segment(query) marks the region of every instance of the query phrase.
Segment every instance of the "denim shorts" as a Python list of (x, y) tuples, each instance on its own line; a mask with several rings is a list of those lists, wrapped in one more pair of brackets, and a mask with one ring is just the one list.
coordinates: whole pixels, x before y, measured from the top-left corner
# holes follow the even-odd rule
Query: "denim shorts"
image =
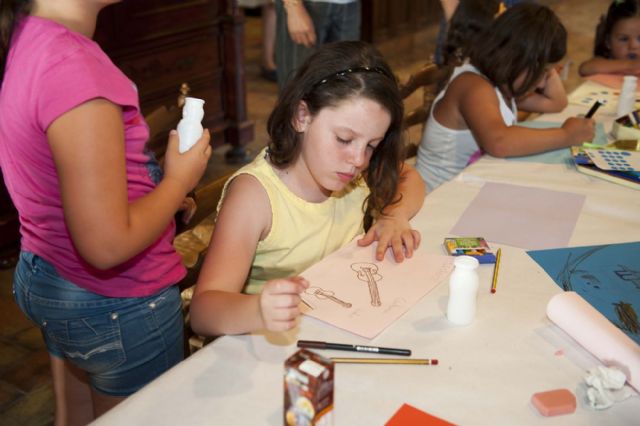
[(37, 255), (22, 251), (14, 275), (14, 295), (17, 303), (28, 318), (40, 327), (48, 351), (51, 355), (67, 360), (87, 373), (91, 385), (100, 392), (113, 396), (127, 396), (133, 393), (182, 360), (184, 356), (183, 333), (183, 322), (179, 289), (174, 285), (152, 296), (131, 298), (115, 298), (98, 295), (83, 289), (59, 276), (52, 265)]

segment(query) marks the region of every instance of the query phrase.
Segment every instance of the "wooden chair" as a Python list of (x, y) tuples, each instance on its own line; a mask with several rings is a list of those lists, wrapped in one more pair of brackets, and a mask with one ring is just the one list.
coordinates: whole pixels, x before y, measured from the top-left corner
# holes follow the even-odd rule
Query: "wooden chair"
[[(202, 345), (204, 340), (191, 331), (188, 312), (194, 286), (197, 280), (209, 243), (214, 226), (214, 218), (218, 202), (221, 197), (224, 184), (230, 175), (226, 175), (209, 182), (201, 182), (190, 195), (196, 200), (197, 209), (190, 221), (186, 225), (182, 220), (180, 211), (176, 216), (176, 235), (173, 242), (174, 247), (182, 259), (182, 264), (187, 268), (187, 275), (179, 282), (183, 303), (183, 312), (185, 320), (185, 353), (189, 354)], [(188, 84), (184, 83), (180, 87), (176, 104), (169, 106), (162, 106), (145, 116), (145, 120), (150, 127), (150, 136), (147, 146), (162, 164), (167, 146), (169, 130), (176, 128), (181, 118), (184, 101), (190, 90)]]
[[(406, 113), (403, 122), (405, 130), (416, 125), (422, 125), (422, 131), (424, 131), (424, 126), (429, 116), (431, 106), (442, 85), (451, 73), (451, 68), (447, 67), (441, 67), (430, 61), (422, 67), (416, 72), (410, 76), (406, 82), (400, 85), (400, 91), (402, 99), (406, 99), (420, 88), (423, 92), (422, 101), (420, 105), (414, 109)], [(406, 148), (406, 159), (415, 156), (417, 152), (417, 144), (410, 143)]]

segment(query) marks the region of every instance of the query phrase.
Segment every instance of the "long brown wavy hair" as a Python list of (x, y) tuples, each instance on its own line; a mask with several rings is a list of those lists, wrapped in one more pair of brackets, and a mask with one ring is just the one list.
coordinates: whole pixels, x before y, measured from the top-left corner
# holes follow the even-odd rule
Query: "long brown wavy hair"
[(305, 102), (311, 115), (315, 117), (323, 108), (334, 107), (347, 100), (358, 97), (365, 97), (383, 106), (391, 116), (391, 123), (383, 139), (373, 152), (369, 165), (363, 176), (370, 190), (370, 194), (363, 205), (365, 230), (370, 227), (374, 219), (380, 215), (385, 207), (398, 201), (396, 194), (402, 165), (404, 149), (402, 134), (403, 103), (399, 92), (397, 80), (381, 54), (370, 44), (358, 41), (345, 41), (324, 45), (306, 60), (281, 93), (277, 103), (268, 120), (267, 128), (270, 138), (268, 149), (271, 162), (275, 167), (285, 167), (297, 159), (300, 153), (301, 136), (294, 127), (294, 119), (296, 110), (301, 101)]

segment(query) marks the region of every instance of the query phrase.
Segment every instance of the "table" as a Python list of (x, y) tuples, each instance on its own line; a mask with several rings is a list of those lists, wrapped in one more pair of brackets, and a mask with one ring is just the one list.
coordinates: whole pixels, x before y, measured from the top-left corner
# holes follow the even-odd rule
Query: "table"
[[(121, 425), (160, 424), (281, 425), (283, 416), (283, 363), (295, 350), (296, 339), (306, 339), (413, 349), (414, 358), (439, 358), (439, 366), (375, 365), (336, 364), (334, 425), (380, 425), (385, 423), (404, 402), (456, 424), (473, 425), (565, 425), (638, 424), (640, 417), (640, 399), (637, 395), (604, 411), (591, 411), (581, 400), (580, 384), (586, 369), (600, 363), (547, 319), (545, 312), (549, 299), (562, 290), (521, 248), (502, 246), (502, 260), (497, 294), (490, 294), (492, 265), (481, 265), (477, 317), (471, 325), (464, 327), (453, 326), (445, 318), (448, 287), (444, 282), (371, 342), (311, 318), (303, 318), (299, 327), (287, 333), (260, 333), (219, 338), (97, 420), (96, 425)], [(585, 175), (564, 164), (541, 164), (484, 157), (461, 173), (456, 179), (441, 186), (427, 196), (424, 206), (412, 223), (423, 235), (422, 250), (443, 254), (442, 241), (485, 182), (498, 182), (579, 193), (587, 197), (569, 245), (574, 246), (640, 241), (640, 195), (638, 191)], [(565, 387), (575, 392), (579, 400), (575, 414), (548, 418), (541, 416), (530, 403), (532, 393)], [(325, 356), (350, 356), (346, 352), (324, 351)]]

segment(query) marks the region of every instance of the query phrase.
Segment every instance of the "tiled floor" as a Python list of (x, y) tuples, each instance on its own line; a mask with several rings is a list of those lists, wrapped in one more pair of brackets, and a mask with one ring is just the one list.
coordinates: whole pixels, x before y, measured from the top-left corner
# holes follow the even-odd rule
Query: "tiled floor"
[[(53, 422), (53, 399), (47, 355), (38, 331), (26, 320), (13, 301), (11, 290), (12, 270), (0, 270), (0, 425), (47, 425)], [(591, 55), (594, 29), (600, 14), (606, 10), (610, 0), (539, 0), (539, 2), (549, 5), (558, 13), (569, 31), (569, 56), (573, 63), (566, 85), (568, 90), (575, 88), (579, 82), (576, 65)], [(260, 19), (248, 16), (245, 37), (249, 120), (255, 123), (256, 138), (248, 147), (254, 156), (266, 142), (265, 126), (268, 115), (276, 99), (276, 85), (259, 78), (260, 38)], [(427, 28), (419, 34), (389, 43), (378, 45), (402, 80), (420, 67), (431, 53), (436, 28)], [(234, 169), (224, 164), (225, 148), (215, 150), (207, 174), (208, 178), (219, 176)], [(407, 107), (415, 106), (420, 100), (419, 94), (407, 100)], [(418, 128), (408, 135), (411, 141), (419, 140), (420, 132)]]

